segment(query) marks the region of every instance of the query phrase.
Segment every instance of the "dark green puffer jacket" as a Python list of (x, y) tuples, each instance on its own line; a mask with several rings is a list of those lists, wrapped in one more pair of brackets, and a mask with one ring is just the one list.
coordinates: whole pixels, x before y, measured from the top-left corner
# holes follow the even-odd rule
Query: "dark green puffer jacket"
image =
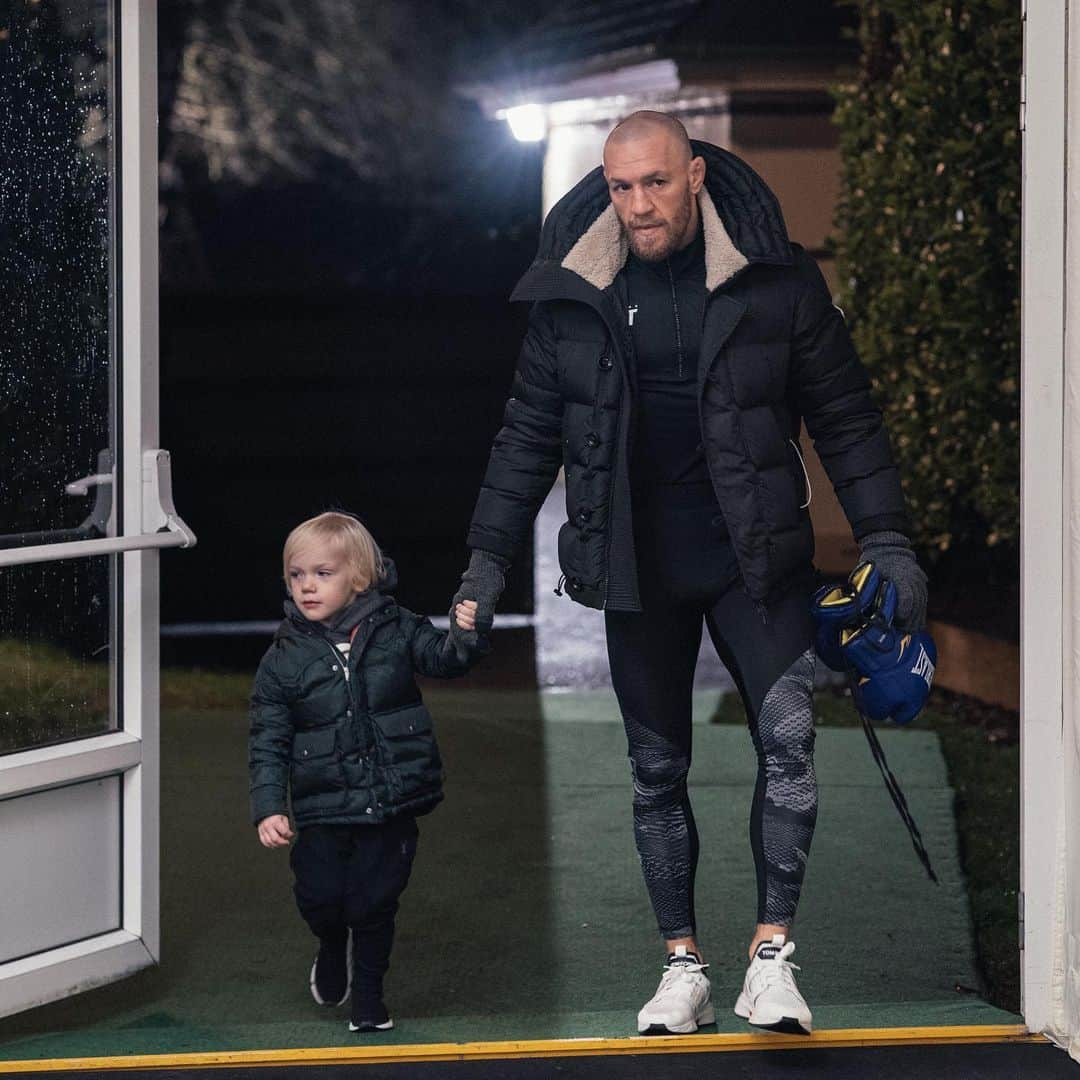
[(257, 670), (250, 706), (249, 764), (252, 820), (256, 824), (270, 815), (286, 813), (286, 793), (290, 788), (294, 823), (299, 827), (312, 824), (378, 824), (400, 813), (424, 814), (442, 800), (443, 769), (430, 718), (413, 674), (450, 678), (463, 675), (488, 649), (485, 638), (470, 661), (462, 664), (445, 644), (448, 634), (435, 628), (429, 620), (400, 607), (389, 593), (396, 585), (396, 575), (389, 560), (387, 570), (352, 641), (346, 679), (343, 657), (318, 624), (310, 622), (294, 609), (279, 627)]

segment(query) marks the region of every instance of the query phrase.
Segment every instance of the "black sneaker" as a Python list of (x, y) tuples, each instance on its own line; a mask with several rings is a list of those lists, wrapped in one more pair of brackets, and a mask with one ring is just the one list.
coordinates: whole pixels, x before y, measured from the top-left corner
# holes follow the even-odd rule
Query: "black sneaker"
[(352, 973), (351, 935), (351, 930), (342, 941), (321, 939), (320, 948), (311, 968), (309, 983), (312, 995), (317, 1004), (329, 1006), (340, 1006), (348, 1000), (350, 994)]
[(349, 1026), (349, 1032), (376, 1032), (392, 1030), (394, 1023), (381, 1000), (358, 1001), (354, 998)]

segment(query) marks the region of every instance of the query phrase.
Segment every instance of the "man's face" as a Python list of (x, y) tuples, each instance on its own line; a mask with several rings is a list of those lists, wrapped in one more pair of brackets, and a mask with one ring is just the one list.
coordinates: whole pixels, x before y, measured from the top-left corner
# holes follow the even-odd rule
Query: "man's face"
[(312, 542), (309, 546), (296, 552), (290, 560), (287, 570), (290, 593), (301, 613), (309, 620), (324, 622), (334, 616), (356, 596), (354, 575), (342, 556), (325, 542)]
[(686, 159), (685, 148), (663, 130), (645, 133), (624, 141), (611, 140), (604, 150), (604, 170), (613, 207), (627, 235), (631, 249), (638, 258), (650, 262), (663, 260), (691, 241), (697, 229), (698, 215), (696, 195), (704, 178), (704, 161), (700, 158)]

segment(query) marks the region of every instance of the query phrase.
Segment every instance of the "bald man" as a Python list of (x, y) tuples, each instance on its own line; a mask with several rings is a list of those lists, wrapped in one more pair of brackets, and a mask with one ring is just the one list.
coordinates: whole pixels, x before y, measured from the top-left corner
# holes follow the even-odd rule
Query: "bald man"
[(817, 815), (812, 699), (815, 659), (809, 599), (815, 587), (809, 482), (797, 440), (805, 422), (862, 550), (898, 586), (900, 627), (916, 631), (925, 621), (926, 581), (911, 552), (904, 500), (880, 412), (871, 401), (868, 379), (815, 262), (789, 238), (775, 197), (753, 170), (725, 149), (690, 140), (678, 119), (648, 110), (629, 116), (608, 135), (602, 162), (555, 206), (544, 224), (539, 253), (511, 297), (534, 303), (502, 428), (496, 437), (468, 536), (471, 559), (455, 601), (477, 600), (479, 626), (490, 624), (506, 571), (520, 555), (560, 467), (565, 468), (567, 515), (557, 543), (567, 593), (575, 602), (604, 610), (610, 670), (629, 742), (635, 842), (667, 958), (658, 989), (637, 1016), (640, 1033), (688, 1033), (716, 1020), (695, 917), (694, 880), (700, 841), (686, 785), (691, 759), (691, 691), (703, 624), (742, 697), (759, 764), (749, 826), (759, 897), (745, 980), (733, 1010), (758, 1028), (809, 1034), (813, 1018), (794, 980), (790, 937)]

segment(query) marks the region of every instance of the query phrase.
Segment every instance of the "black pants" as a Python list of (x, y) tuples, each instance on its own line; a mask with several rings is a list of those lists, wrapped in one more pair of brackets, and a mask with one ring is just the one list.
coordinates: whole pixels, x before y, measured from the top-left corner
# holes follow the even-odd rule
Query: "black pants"
[(816, 580), (810, 565), (762, 615), (743, 588), (737, 562), (709, 485), (672, 485), (634, 498), (635, 537), (643, 612), (606, 612), (607, 645), (613, 684), (623, 716), (634, 783), (634, 836), (660, 933), (668, 939), (695, 935), (694, 887), (699, 841), (686, 784), (692, 753), (691, 694), (703, 623), (742, 696), (758, 758), (758, 776), (751, 808), (750, 839), (757, 875), (758, 922), (788, 926), (794, 917), (816, 819), (817, 789), (813, 763), (813, 627), (809, 601)]
[(350, 929), (353, 937), (353, 1002), (374, 1004), (382, 1000), (382, 979), (388, 968), (399, 898), (408, 883), (417, 845), (418, 829), (414, 817), (402, 816), (381, 825), (315, 825), (301, 828), (289, 859), (295, 877), (294, 892), (300, 913), (320, 941), (343, 944)]

